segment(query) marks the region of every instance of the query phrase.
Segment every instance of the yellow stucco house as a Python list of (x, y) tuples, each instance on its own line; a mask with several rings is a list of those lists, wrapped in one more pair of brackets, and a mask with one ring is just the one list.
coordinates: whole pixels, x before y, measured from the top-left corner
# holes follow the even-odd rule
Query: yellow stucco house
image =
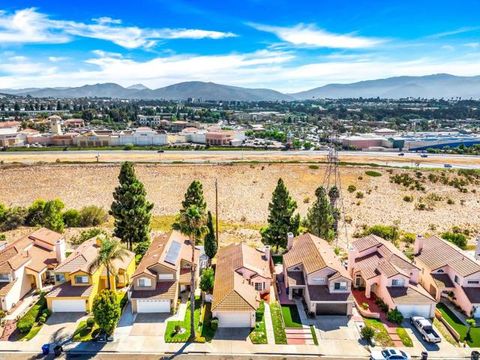
[[(46, 296), (48, 308), (53, 312), (91, 312), (93, 301), (98, 292), (107, 288), (107, 270), (102, 266), (90, 270), (91, 265), (97, 257), (101, 242), (101, 236), (84, 242), (55, 269), (55, 287)], [(135, 271), (135, 253), (128, 251), (128, 255), (122, 260), (115, 260), (115, 264), (118, 274), (110, 277), (110, 288), (113, 290), (129, 285), (132, 276)]]

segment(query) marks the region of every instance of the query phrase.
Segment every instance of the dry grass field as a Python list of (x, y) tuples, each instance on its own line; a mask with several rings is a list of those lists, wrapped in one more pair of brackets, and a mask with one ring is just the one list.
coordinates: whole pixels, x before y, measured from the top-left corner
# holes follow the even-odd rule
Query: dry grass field
[[(302, 164), (243, 164), (239, 163), (228, 165), (136, 164), (137, 175), (145, 184), (149, 199), (155, 203), (153, 229), (164, 232), (173, 220), (173, 216), (178, 210), (184, 193), (191, 180), (198, 179), (203, 183), (206, 199), (210, 209), (214, 210), (214, 180), (218, 178), (219, 192), (219, 214), (221, 221), (221, 241), (225, 243), (242, 240), (252, 243), (259, 241), (258, 229), (266, 222), (269, 201), (278, 178), (282, 177), (298, 204), (299, 210), (303, 217), (313, 201), (315, 188), (322, 184), (325, 167)], [(415, 233), (439, 233), (450, 229), (454, 226), (470, 230), (474, 233), (480, 230), (480, 193), (462, 193), (448, 185), (425, 183), (426, 191), (405, 190), (399, 185), (391, 183), (387, 169), (375, 168), (383, 176), (373, 177), (364, 174), (370, 168), (363, 166), (341, 166), (342, 191), (346, 216), (352, 219), (348, 229), (349, 239), (364, 226), (377, 224), (396, 225), (404, 231)], [(68, 207), (77, 208), (92, 204), (108, 208), (112, 200), (112, 193), (117, 183), (119, 164), (46, 164), (41, 165), (0, 168), (0, 204), (28, 206), (36, 198), (52, 199), (61, 198)], [(432, 193), (442, 200), (430, 201), (432, 210), (416, 210), (415, 206), (420, 198), (425, 198)], [(346, 190), (349, 185), (354, 185), (358, 190), (350, 193)], [(414, 197), (412, 203), (402, 200), (406, 195)], [(394, 174), (409, 171), (400, 169), (389, 169)], [(357, 198), (357, 191), (363, 192), (363, 198)], [(446, 199), (452, 199), (455, 204), (448, 204)], [(7, 236), (12, 239), (17, 234), (13, 233)], [(426, 176), (430, 171), (422, 171)], [(346, 237), (342, 230), (341, 238)]]

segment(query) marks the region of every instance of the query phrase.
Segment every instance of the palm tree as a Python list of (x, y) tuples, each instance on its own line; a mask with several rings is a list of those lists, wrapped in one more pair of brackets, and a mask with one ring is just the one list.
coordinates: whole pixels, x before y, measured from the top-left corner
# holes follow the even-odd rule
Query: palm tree
[(178, 218), (178, 226), (182, 233), (189, 236), (191, 247), (191, 268), (190, 301), (191, 314), (190, 318), (191, 331), (190, 336), (192, 340), (195, 336), (195, 325), (194, 321), (195, 301), (195, 249), (196, 239), (201, 237), (206, 232), (206, 221), (205, 214), (197, 205), (191, 205), (183, 212), (181, 212)]
[(117, 274), (117, 270), (114, 263), (115, 259), (123, 260), (127, 255), (128, 257), (128, 252), (124, 246), (120, 241), (113, 239), (109, 237), (103, 237), (101, 241), (100, 249), (97, 256), (94, 260), (89, 267), (90, 272), (97, 268), (101, 266), (105, 266), (107, 273), (107, 286), (109, 290), (111, 287), (111, 283), (110, 281), (111, 275), (116, 276)]

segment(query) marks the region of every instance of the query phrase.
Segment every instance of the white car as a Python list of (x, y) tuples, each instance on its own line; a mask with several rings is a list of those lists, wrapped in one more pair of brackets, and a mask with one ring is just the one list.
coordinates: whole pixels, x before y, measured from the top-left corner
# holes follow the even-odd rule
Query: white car
[(411, 360), (410, 355), (401, 350), (399, 350), (392, 348), (387, 348), (380, 351), (372, 351), (371, 353), (370, 360)]

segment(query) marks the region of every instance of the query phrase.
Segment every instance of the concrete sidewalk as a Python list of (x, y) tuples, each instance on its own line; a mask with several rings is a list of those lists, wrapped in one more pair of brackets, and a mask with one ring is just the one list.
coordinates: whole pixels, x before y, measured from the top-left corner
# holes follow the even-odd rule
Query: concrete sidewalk
[(269, 304), (265, 302), (265, 306), (264, 315), (266, 332), (267, 336), (267, 340), (268, 344), (275, 344), (275, 340), (273, 326), (271, 317), (271, 313)]

